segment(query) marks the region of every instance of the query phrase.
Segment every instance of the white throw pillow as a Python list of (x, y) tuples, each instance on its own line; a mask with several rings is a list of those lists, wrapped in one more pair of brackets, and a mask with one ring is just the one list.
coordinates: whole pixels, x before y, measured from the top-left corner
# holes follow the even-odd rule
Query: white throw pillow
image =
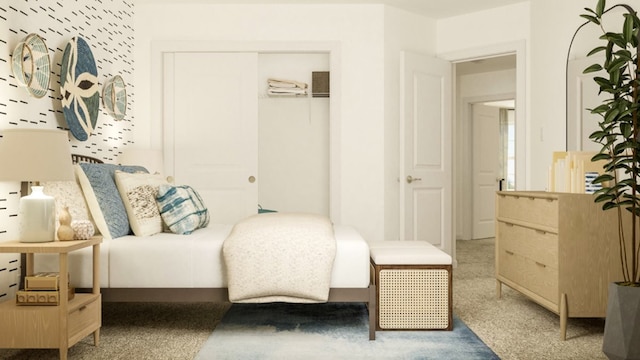
[(163, 221), (156, 200), (159, 186), (168, 184), (165, 178), (161, 175), (155, 175), (143, 173), (130, 173), (119, 171), (115, 171), (115, 178), (117, 187), (126, 209), (132, 231), (137, 236), (146, 236), (155, 234), (163, 231)]

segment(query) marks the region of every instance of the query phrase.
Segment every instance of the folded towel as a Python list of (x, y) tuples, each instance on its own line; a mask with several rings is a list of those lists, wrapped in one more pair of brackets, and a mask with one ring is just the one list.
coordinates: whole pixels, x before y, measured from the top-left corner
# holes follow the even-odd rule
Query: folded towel
[(267, 94), (272, 95), (307, 95), (307, 90), (305, 89), (293, 88), (274, 88), (270, 87), (267, 91)]
[(282, 88), (296, 88), (305, 89), (309, 86), (306, 83), (290, 80), (271, 78), (269, 78), (268, 81), (269, 87)]

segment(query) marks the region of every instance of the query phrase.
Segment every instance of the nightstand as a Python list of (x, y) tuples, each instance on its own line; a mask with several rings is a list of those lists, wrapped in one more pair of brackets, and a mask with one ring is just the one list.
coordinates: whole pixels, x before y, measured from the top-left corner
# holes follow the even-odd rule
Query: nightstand
[(16, 299), (8, 300), (0, 304), (0, 348), (59, 348), (60, 359), (67, 359), (68, 348), (93, 332), (95, 346), (99, 345), (99, 332), (101, 325), (101, 298), (99, 280), (99, 263), (100, 245), (103, 237), (97, 236), (87, 240), (59, 241), (40, 243), (23, 243), (18, 241), (0, 242), (0, 253), (26, 253), (26, 275), (32, 275), (34, 271), (34, 253), (53, 253), (59, 255), (59, 273), (60, 279), (68, 279), (68, 254), (73, 251), (91, 246), (93, 247), (93, 287), (91, 293), (79, 293), (71, 300), (61, 294), (68, 294), (68, 281), (60, 281), (60, 302), (58, 306), (35, 305), (16, 305)]

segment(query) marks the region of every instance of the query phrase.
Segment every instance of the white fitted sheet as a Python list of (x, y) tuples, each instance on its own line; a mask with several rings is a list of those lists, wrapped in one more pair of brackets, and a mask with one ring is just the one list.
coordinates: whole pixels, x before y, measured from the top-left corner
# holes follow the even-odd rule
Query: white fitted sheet
[[(232, 224), (211, 224), (206, 228), (198, 230), (189, 235), (182, 235), (163, 233), (145, 237), (127, 236), (104, 241), (101, 247), (101, 287), (120, 288), (222, 288), (227, 287), (225, 268), (222, 257), (222, 244), (232, 228)], [(369, 248), (367, 243), (356, 230), (349, 226), (334, 225), (337, 246), (331, 281), (331, 288), (365, 288), (369, 286)], [(91, 251), (78, 251), (70, 254), (71, 286), (81, 288), (91, 287)], [(36, 271), (57, 271), (57, 263), (54, 257), (38, 256), (35, 262)]]

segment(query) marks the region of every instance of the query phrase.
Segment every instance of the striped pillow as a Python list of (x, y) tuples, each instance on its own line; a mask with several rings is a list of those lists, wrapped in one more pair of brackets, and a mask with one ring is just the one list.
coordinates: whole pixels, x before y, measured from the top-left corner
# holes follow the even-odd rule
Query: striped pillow
[(199, 228), (207, 227), (209, 220), (209, 213), (202, 199), (194, 189), (187, 185), (177, 186), (163, 184), (158, 187), (158, 194), (156, 199), (159, 207), (162, 218), (172, 232), (178, 234), (189, 234)]

